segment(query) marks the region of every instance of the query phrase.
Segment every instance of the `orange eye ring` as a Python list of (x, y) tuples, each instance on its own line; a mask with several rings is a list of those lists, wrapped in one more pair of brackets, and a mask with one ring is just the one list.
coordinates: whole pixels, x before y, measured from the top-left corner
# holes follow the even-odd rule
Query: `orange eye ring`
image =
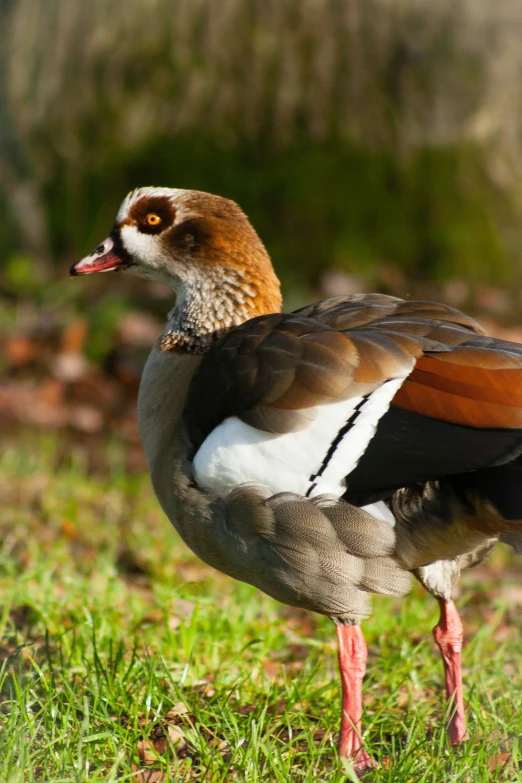
[(150, 226), (156, 226), (160, 224), (161, 222), (161, 217), (155, 213), (149, 213), (146, 217), (146, 223)]

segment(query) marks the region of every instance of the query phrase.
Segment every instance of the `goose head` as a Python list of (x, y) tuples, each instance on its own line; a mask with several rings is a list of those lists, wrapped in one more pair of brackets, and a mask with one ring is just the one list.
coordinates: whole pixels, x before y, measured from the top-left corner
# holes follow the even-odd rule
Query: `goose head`
[(111, 233), (93, 252), (72, 266), (70, 272), (73, 276), (112, 271), (123, 271), (166, 283), (182, 294), (187, 290), (208, 289), (209, 283), (238, 286), (248, 298), (262, 297), (271, 299), (272, 312), (280, 307), (279, 284), (273, 271), (269, 256), (260, 239), (244, 213), (234, 201), (203, 192), (168, 188), (144, 187), (130, 192), (124, 200), (119, 210)]

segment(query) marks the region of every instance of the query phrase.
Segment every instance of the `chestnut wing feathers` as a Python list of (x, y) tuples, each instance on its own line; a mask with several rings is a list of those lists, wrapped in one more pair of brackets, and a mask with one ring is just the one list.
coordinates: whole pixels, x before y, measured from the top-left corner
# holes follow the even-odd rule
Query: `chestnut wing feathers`
[(357, 467), (349, 476), (346, 498), (359, 505), (388, 495), (399, 486), (508, 461), (522, 452), (522, 346), (487, 337), (475, 321), (450, 307), (427, 302), (407, 302), (377, 294), (366, 296), (340, 297), (306, 307), (294, 313), (259, 316), (226, 334), (205, 356), (193, 380), (185, 414), (191, 440), (196, 450), (215, 427), (232, 415), (262, 431), (281, 434), (306, 428), (315, 407), (358, 396), (367, 397), (391, 379), (408, 376), (398, 391), (388, 412), (382, 416), (376, 431)]

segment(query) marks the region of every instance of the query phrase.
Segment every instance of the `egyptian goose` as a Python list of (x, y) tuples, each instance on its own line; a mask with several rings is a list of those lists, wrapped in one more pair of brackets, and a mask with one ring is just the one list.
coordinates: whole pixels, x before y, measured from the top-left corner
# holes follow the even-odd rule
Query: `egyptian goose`
[(459, 659), (461, 624), (449, 593), (460, 563), (466, 565), (493, 545), (502, 533), (515, 533), (522, 528), (522, 394), (516, 392), (522, 380), (522, 346), (488, 337), (472, 319), (447, 306), (425, 302), (409, 302), (378, 294), (333, 298), (288, 314), (281, 313), (280, 286), (264, 246), (241, 209), (232, 201), (205, 193), (165, 188), (140, 188), (126, 196), (109, 237), (70, 271), (74, 276), (118, 269), (167, 283), (177, 292), (176, 304), (145, 366), (138, 399), (139, 428), (156, 495), (166, 514), (190, 548), (205, 562), (236, 578), (252, 584), (281, 601), (330, 616), (337, 627), (343, 694), (339, 750), (362, 771), (371, 761), (361, 741), (362, 686), (367, 650), (359, 623), (369, 613), (367, 593), (405, 594), (412, 570), (441, 602), (441, 619), (434, 632), (445, 661), (448, 692), (456, 701), (449, 727), (452, 742), (460, 741), (465, 734)]

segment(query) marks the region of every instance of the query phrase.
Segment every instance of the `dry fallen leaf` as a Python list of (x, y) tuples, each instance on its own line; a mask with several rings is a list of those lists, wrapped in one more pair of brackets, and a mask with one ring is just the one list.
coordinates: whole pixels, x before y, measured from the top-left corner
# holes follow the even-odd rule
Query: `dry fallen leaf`
[(145, 739), (138, 741), (137, 745), (138, 753), (141, 761), (148, 766), (153, 764), (158, 760), (158, 756), (162, 755), (166, 751), (167, 743), (165, 736), (161, 736), (156, 739), (152, 740)]
[(189, 711), (187, 707), (184, 702), (180, 701), (173, 706), (169, 712), (165, 716), (166, 720), (173, 720), (179, 716), (188, 714)]
[(138, 773), (134, 780), (138, 783), (161, 783), (166, 780), (166, 772), (159, 770), (140, 770), (134, 765), (132, 765), (132, 771)]
[(510, 752), (506, 752), (492, 756), (489, 762), (489, 770), (492, 771), (497, 769), (502, 768), (506, 769), (509, 763), (512, 759), (512, 756)]
[(182, 750), (186, 748), (188, 744), (182, 732), (175, 726), (169, 725), (167, 728), (168, 737), (171, 742), (175, 747), (176, 751)]

